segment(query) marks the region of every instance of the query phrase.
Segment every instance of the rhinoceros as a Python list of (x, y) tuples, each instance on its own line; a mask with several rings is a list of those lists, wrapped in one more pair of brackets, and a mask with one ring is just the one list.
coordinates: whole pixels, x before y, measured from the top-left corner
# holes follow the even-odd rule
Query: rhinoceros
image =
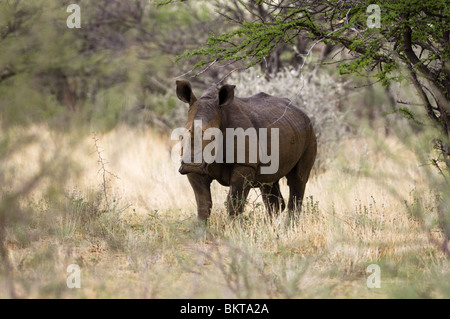
[[(235, 216), (242, 213), (249, 190), (253, 187), (260, 187), (263, 202), (270, 217), (284, 210), (286, 206), (281, 193), (279, 182), (282, 177), (286, 177), (290, 193), (287, 207), (290, 216), (295, 216), (296, 212), (300, 212), (307, 182), (317, 154), (317, 145), (316, 138), (310, 118), (287, 98), (276, 97), (262, 92), (252, 96), (243, 98), (235, 97), (235, 86), (226, 84), (220, 87), (212, 86), (197, 100), (189, 81), (176, 80), (176, 93), (178, 98), (189, 105), (186, 132), (195, 133), (195, 124), (202, 123), (197, 133), (204, 134), (210, 129), (220, 130), (219, 138), (223, 139), (221, 145), (226, 145), (221, 152), (217, 151), (214, 161), (201, 160), (196, 162), (192, 160), (194, 151), (190, 153), (191, 158), (183, 157), (183, 147), (181, 165), (178, 172), (186, 175), (194, 192), (197, 205), (198, 220), (207, 221), (211, 214), (212, 202), (210, 186), (213, 180), (217, 180), (221, 185), (229, 187), (226, 205), (229, 216)], [(228, 143), (239, 137), (238, 134), (227, 140), (231, 133), (239, 129), (244, 133), (245, 143)], [(266, 163), (270, 152), (273, 160), (278, 160), (275, 171), (267, 169), (272, 163)], [(266, 150), (261, 147), (254, 148), (251, 144), (262, 140), (264, 134)], [(202, 139), (201, 147), (204, 151), (212, 139)], [(236, 158), (244, 146), (244, 157)], [(249, 151), (257, 149), (257, 154), (253, 158)], [(250, 138), (251, 132), (255, 132), (256, 140)], [(189, 143), (193, 142), (193, 135), (186, 139)], [(261, 160), (265, 153), (265, 161)]]

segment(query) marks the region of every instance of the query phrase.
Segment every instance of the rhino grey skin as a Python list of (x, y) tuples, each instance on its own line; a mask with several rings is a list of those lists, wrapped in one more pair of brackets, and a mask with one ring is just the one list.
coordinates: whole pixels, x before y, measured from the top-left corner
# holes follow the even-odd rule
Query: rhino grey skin
[[(269, 128), (279, 128), (279, 170), (273, 174), (260, 174), (260, 166), (270, 164), (253, 163), (186, 163), (182, 163), (179, 170), (181, 174), (186, 174), (195, 194), (199, 220), (206, 221), (210, 216), (212, 204), (210, 185), (213, 180), (217, 180), (220, 184), (231, 187), (227, 198), (227, 209), (230, 216), (239, 215), (243, 210), (245, 201), (251, 187), (259, 187), (262, 194), (263, 201), (269, 214), (277, 213), (285, 209), (285, 204), (280, 190), (279, 179), (286, 176), (290, 192), (288, 204), (288, 210), (292, 217), (294, 211), (300, 211), (305, 189), (317, 152), (317, 146), (315, 134), (310, 120), (306, 114), (292, 104), (289, 99), (276, 97), (261, 93), (245, 98), (234, 97), (234, 85), (224, 85), (219, 89), (212, 87), (205, 92), (200, 99), (196, 98), (188, 81), (176, 81), (176, 92), (179, 99), (189, 104), (188, 118), (186, 129), (192, 130), (194, 120), (201, 120), (203, 124), (203, 131), (211, 127), (218, 128), (222, 131), (224, 140), (226, 136), (226, 128)], [(270, 154), (270, 134), (268, 140), (268, 154)]]

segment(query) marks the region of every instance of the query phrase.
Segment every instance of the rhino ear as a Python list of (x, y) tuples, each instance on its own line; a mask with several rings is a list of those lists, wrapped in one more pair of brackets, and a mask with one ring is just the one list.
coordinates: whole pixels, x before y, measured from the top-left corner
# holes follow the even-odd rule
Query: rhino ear
[(224, 106), (229, 104), (233, 101), (234, 97), (234, 93), (235, 85), (225, 85), (221, 87), (219, 91), (219, 104), (220, 106)]
[(191, 85), (189, 81), (177, 80), (176, 83), (176, 93), (178, 98), (182, 101), (191, 105), (197, 100), (192, 90)]

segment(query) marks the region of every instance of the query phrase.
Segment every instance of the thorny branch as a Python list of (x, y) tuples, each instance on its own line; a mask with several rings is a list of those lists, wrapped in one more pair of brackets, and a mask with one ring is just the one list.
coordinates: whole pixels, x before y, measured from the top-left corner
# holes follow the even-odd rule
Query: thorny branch
[(106, 165), (109, 163), (105, 161), (105, 160), (102, 155), (103, 151), (100, 147), (99, 144), (99, 140), (100, 140), (97, 136), (95, 132), (94, 131), (93, 136), (94, 144), (98, 158), (97, 164), (98, 162), (100, 166), (100, 167), (97, 174), (101, 174), (102, 180), (102, 188), (108, 212), (111, 211), (111, 207), (109, 202), (108, 191), (108, 184), (109, 180), (107, 177), (108, 175), (118, 179), (120, 179), (118, 176), (106, 169)]

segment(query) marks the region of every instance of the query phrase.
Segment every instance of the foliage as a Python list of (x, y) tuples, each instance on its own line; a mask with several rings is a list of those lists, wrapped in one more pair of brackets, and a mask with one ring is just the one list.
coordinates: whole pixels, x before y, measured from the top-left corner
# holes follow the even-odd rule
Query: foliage
[[(307, 32), (309, 38), (314, 41), (343, 47), (349, 51), (351, 57), (350, 61), (341, 61), (338, 67), (340, 74), (354, 73), (364, 75), (373, 70), (372, 76), (385, 85), (400, 79), (399, 72), (406, 68), (423, 102), (429, 116), (442, 130), (448, 140), (450, 124), (448, 114), (450, 110), (450, 73), (448, 64), (450, 59), (450, 7), (446, 0), (432, 1), (376, 1), (381, 11), (381, 28), (370, 28), (366, 22), (370, 17), (366, 10), (372, 1), (345, 2), (341, 1), (310, 1), (306, 0), (288, 1), (277, 1), (265, 0), (256, 2), (257, 6), (245, 5), (256, 1), (241, 2), (243, 10), (248, 11), (248, 15), (241, 21), (234, 20), (237, 26), (229, 32), (216, 35), (212, 34), (204, 45), (197, 49), (184, 52), (179, 58), (203, 57), (195, 66), (200, 67), (208, 66), (212, 63), (226, 63), (242, 61), (247, 68), (260, 62), (281, 43), (290, 43), (303, 32)], [(265, 8), (269, 11), (270, 21), (265, 17), (258, 15), (258, 8)], [(430, 89), (421, 81), (426, 81), (431, 85)]]
[(115, 0), (79, 1), (81, 13), (81, 28), (68, 28), (66, 21), (70, 14), (66, 9), (74, 1), (55, 1), (41, 0), (33, 1), (15, 0), (0, 2), (0, 91), (1, 115), (5, 125), (26, 125), (38, 121), (52, 123), (63, 127), (75, 118), (80, 118), (79, 123), (91, 123), (100, 129), (112, 127), (131, 113), (144, 109), (152, 110), (152, 117), (157, 118), (162, 112), (153, 109), (162, 107), (148, 100), (147, 95), (164, 96), (172, 83), (171, 74), (175, 73), (171, 57), (182, 52), (186, 42), (196, 43), (190, 28), (209, 25), (206, 11), (180, 10), (169, 7), (158, 9), (146, 0), (121, 1)]

